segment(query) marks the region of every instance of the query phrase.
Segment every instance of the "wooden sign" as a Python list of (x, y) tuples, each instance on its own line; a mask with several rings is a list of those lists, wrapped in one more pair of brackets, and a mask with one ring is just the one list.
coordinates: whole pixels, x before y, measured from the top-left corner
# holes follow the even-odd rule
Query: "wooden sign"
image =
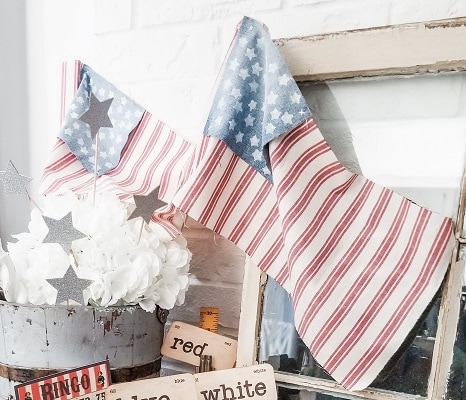
[(168, 357), (197, 366), (199, 365), (201, 355), (212, 355), (212, 365), (213, 369), (218, 370), (231, 368), (235, 365), (237, 346), (237, 341), (228, 337), (220, 335), (186, 323), (175, 321), (172, 324), (164, 340), (161, 350), (161, 354)]
[(108, 361), (103, 362), (97, 363), (84, 366), (77, 369), (71, 369), (60, 373), (52, 374), (42, 378), (29, 381), (15, 386), (15, 394), (17, 400), (54, 400), (58, 399), (63, 400), (75, 399), (98, 400), (105, 400), (105, 391), (111, 383), (110, 371)]
[(277, 400), (277, 392), (273, 369), (270, 364), (260, 364), (253, 366), (201, 373), (195, 375), (198, 400), (219, 400), (242, 399), (248, 400), (252, 399), (257, 400)]
[(195, 399), (195, 392), (196, 390), (194, 376), (191, 374), (180, 374), (166, 377), (139, 380), (131, 382), (121, 383), (112, 385), (105, 391), (105, 400), (184, 400)]

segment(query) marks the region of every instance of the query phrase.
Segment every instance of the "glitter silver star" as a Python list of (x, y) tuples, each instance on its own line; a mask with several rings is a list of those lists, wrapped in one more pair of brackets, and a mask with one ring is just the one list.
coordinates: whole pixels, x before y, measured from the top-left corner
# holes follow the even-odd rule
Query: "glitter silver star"
[(109, 117), (108, 112), (112, 102), (113, 102), (113, 98), (100, 102), (95, 95), (91, 91), (90, 95), (89, 108), (79, 119), (89, 125), (92, 139), (94, 139), (98, 132), (101, 127), (114, 127)]
[(13, 163), (9, 160), (6, 171), (0, 171), (0, 178), (3, 182), (4, 193), (7, 195), (18, 194), (26, 198), (29, 198), (29, 196), (26, 185), (33, 179), (19, 174)]
[(156, 187), (152, 192), (145, 196), (133, 196), (136, 206), (136, 208), (127, 219), (130, 220), (134, 218), (139, 217), (143, 218), (146, 223), (149, 223), (152, 215), (155, 210), (164, 206), (168, 204), (158, 199), (159, 187)]
[(43, 243), (56, 243), (60, 244), (67, 254), (70, 252), (71, 244), (72, 241), (86, 237), (86, 235), (80, 231), (74, 228), (72, 221), (72, 215), (70, 211), (69, 213), (59, 220), (54, 219), (46, 216), (42, 216), (49, 230), (48, 234), (43, 241)]
[(52, 285), (58, 291), (56, 300), (55, 304), (60, 304), (64, 302), (64, 301), (73, 300), (82, 305), (84, 302), (83, 290), (89, 286), (93, 281), (85, 279), (78, 278), (72, 266), (70, 265), (67, 270), (65, 275), (61, 278), (46, 279), (46, 281)]

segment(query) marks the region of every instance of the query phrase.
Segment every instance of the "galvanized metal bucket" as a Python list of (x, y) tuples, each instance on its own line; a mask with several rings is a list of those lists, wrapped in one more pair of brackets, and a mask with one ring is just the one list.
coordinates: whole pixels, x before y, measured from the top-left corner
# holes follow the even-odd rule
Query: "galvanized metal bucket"
[(158, 376), (160, 371), (161, 357), (160, 351), (164, 333), (164, 325), (168, 312), (159, 308), (153, 313), (146, 312), (137, 306), (98, 308), (86, 306), (30, 306), (0, 301), (0, 398), (7, 398), (14, 394), (14, 385), (64, 370), (108, 360), (111, 370), (112, 382), (124, 382), (147, 377)]

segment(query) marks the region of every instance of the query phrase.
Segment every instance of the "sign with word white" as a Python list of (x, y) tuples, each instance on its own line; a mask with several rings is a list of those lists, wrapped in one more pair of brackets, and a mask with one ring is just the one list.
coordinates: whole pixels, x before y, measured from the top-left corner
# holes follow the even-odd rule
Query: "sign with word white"
[(77, 399), (96, 400), (105, 400), (105, 390), (111, 383), (110, 371), (108, 361), (104, 361), (97, 363), (88, 365), (75, 369), (68, 370), (41, 378), (22, 383), (15, 386), (15, 394), (17, 400), (54, 400), (58, 399), (63, 400)]
[(207, 330), (185, 323), (175, 320), (172, 324), (164, 340), (161, 350), (162, 355), (184, 362), (194, 365), (199, 365), (201, 355), (212, 355), (212, 365), (213, 369), (218, 370), (232, 368), (236, 362), (237, 340), (211, 332)]
[(195, 374), (197, 393), (197, 400), (229, 400), (233, 399), (256, 400), (277, 400), (277, 393), (273, 369), (270, 364), (260, 364), (255, 366), (236, 368), (227, 370), (207, 372), (203, 373)]
[(195, 399), (194, 394), (196, 390), (194, 376), (191, 374), (181, 374), (170, 376), (139, 380), (111, 385), (106, 391), (105, 396), (105, 400), (184, 400)]

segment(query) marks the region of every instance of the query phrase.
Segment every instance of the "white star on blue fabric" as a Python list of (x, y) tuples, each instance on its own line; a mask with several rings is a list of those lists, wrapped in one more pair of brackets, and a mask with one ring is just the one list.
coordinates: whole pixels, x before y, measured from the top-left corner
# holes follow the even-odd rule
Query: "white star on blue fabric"
[(273, 181), (268, 164), (267, 144), (274, 139), (288, 132), (312, 115), (297, 85), (271, 39), (266, 28), (261, 23), (245, 16), (240, 24), (220, 78), (217, 92), (214, 97), (214, 102), (204, 129), (204, 135), (213, 136), (224, 141), (230, 149), (270, 181)]

